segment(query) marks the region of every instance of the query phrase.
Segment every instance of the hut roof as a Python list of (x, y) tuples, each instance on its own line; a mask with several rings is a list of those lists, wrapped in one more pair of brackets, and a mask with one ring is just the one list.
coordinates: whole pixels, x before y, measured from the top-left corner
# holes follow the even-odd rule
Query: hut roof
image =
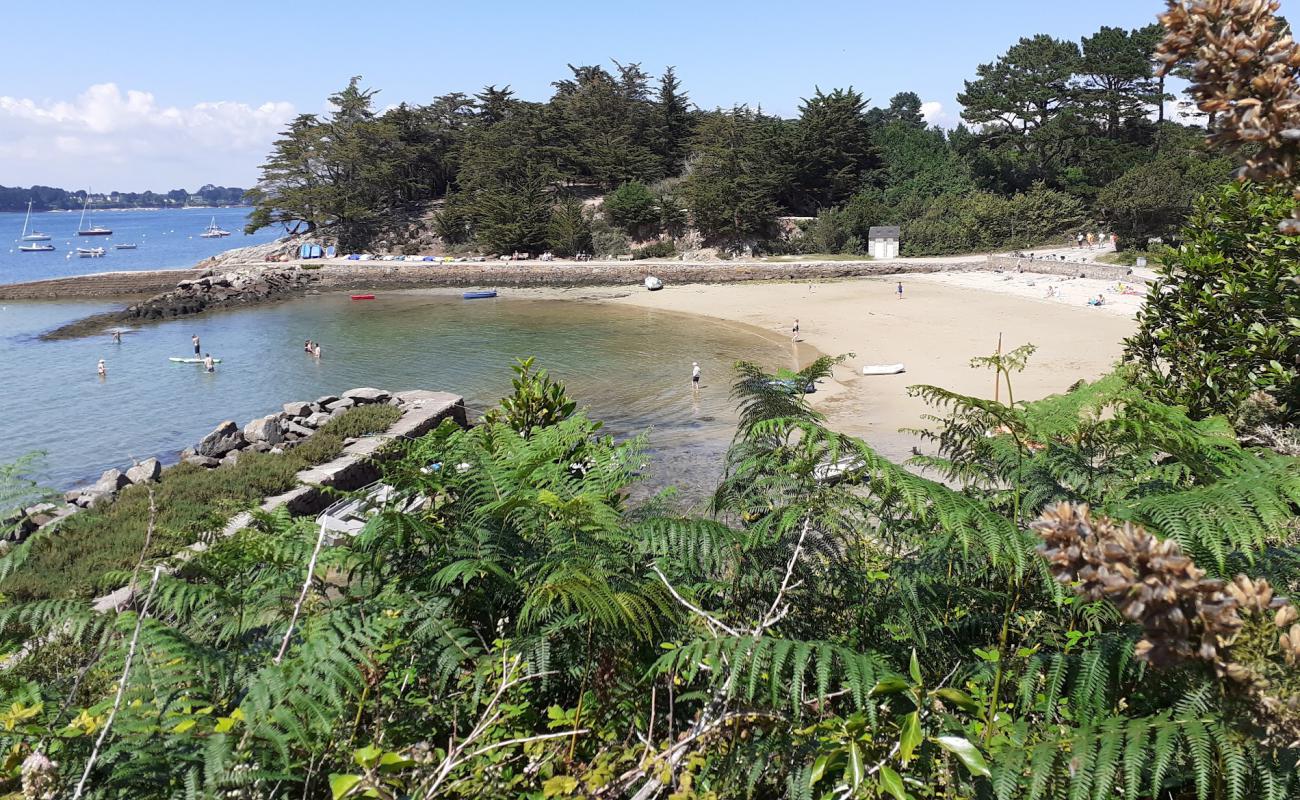
[(878, 226), (869, 228), (869, 240), (884, 239), (900, 239), (900, 226)]

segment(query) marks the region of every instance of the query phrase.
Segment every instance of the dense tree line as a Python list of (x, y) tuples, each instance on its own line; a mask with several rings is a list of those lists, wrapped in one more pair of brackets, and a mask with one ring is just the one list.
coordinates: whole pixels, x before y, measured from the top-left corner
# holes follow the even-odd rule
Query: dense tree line
[[(193, 193), (183, 189), (174, 189), (163, 194), (151, 191), (94, 193), (90, 195), (91, 203), (95, 208), (165, 208), (193, 206), (232, 206), (245, 204), (245, 189), (206, 184)], [(86, 200), (87, 192), (83, 190), (73, 191), (38, 185), (27, 187), (0, 187), (0, 211), (26, 211), (28, 202), (32, 201), (33, 211), (66, 210), (80, 210)]]
[[(1144, 247), (1151, 237), (1173, 237), (1199, 193), (1227, 179), (1231, 162), (1204, 145), (1200, 129), (1165, 118), (1168, 93), (1156, 69), (1157, 25), (1137, 30), (1105, 27), (1078, 42), (1039, 35), (1021, 39), (993, 61), (979, 66), (960, 95), (965, 123), (947, 131), (927, 124), (917, 94), (902, 91), (880, 107), (852, 88), (813, 89), (789, 120), (746, 105), (710, 110), (696, 108), (672, 67), (654, 79), (638, 63), (572, 66), (545, 103), (521, 100), (507, 87), (489, 86), (474, 95), (455, 93), (380, 113), (358, 77), (331, 99), (331, 113), (297, 117), (277, 142), (250, 197), (257, 206), (251, 228), (274, 224), (335, 236), (346, 249), (403, 244), (431, 225), (444, 244), (493, 252), (624, 253), (632, 242), (699, 234), (682, 242), (783, 251), (864, 252), (871, 225), (902, 225), (904, 253), (924, 255), (1004, 247), (1030, 247), (1084, 226), (1101, 225), (1119, 234), (1122, 246)], [(633, 218), (607, 203), (602, 214), (591, 200), (622, 187), (642, 197)], [(780, 217), (803, 218), (795, 228)]]

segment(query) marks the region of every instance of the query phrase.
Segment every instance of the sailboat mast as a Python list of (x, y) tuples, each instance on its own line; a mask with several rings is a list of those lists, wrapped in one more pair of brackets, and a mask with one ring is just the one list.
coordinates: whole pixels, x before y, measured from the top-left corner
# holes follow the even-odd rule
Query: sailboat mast
[(26, 238), (28, 228), (33, 201), (29, 200), (29, 204), (24, 222), (21, 238)]
[(86, 194), (85, 201), (83, 204), (83, 209), (79, 223), (78, 231), (81, 231), (84, 227), (84, 222), (86, 210), (88, 205), (89, 199), (90, 190), (88, 189)]

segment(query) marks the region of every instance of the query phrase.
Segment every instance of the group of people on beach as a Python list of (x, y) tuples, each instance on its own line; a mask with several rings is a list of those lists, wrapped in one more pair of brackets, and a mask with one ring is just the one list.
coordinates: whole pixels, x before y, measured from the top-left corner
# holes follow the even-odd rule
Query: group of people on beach
[(322, 352), (321, 346), (319, 342), (314, 342), (309, 339), (304, 342), (304, 352), (318, 359), (321, 358)]
[(1087, 249), (1092, 250), (1099, 246), (1104, 246), (1108, 238), (1112, 245), (1116, 243), (1117, 237), (1114, 233), (1108, 235), (1090, 231), (1088, 232), (1078, 232), (1075, 237), (1076, 249), (1082, 249), (1086, 246)]

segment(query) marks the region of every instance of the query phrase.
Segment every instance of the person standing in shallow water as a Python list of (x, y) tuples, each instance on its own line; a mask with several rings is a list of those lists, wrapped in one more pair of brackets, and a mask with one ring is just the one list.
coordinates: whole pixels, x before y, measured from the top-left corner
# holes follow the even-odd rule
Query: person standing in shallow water
[(799, 338), (800, 326), (798, 318), (796, 318), (793, 325), (792, 332), (792, 342), (797, 342)]
[(206, 372), (211, 373), (215, 371), (215, 361), (210, 354), (205, 354), (203, 364)]
[(97, 369), (97, 375), (102, 378), (107, 376), (106, 363), (102, 358), (98, 360)]
[(692, 390), (698, 392), (700, 387), (701, 373), (701, 369), (698, 362), (693, 362), (692, 371)]

